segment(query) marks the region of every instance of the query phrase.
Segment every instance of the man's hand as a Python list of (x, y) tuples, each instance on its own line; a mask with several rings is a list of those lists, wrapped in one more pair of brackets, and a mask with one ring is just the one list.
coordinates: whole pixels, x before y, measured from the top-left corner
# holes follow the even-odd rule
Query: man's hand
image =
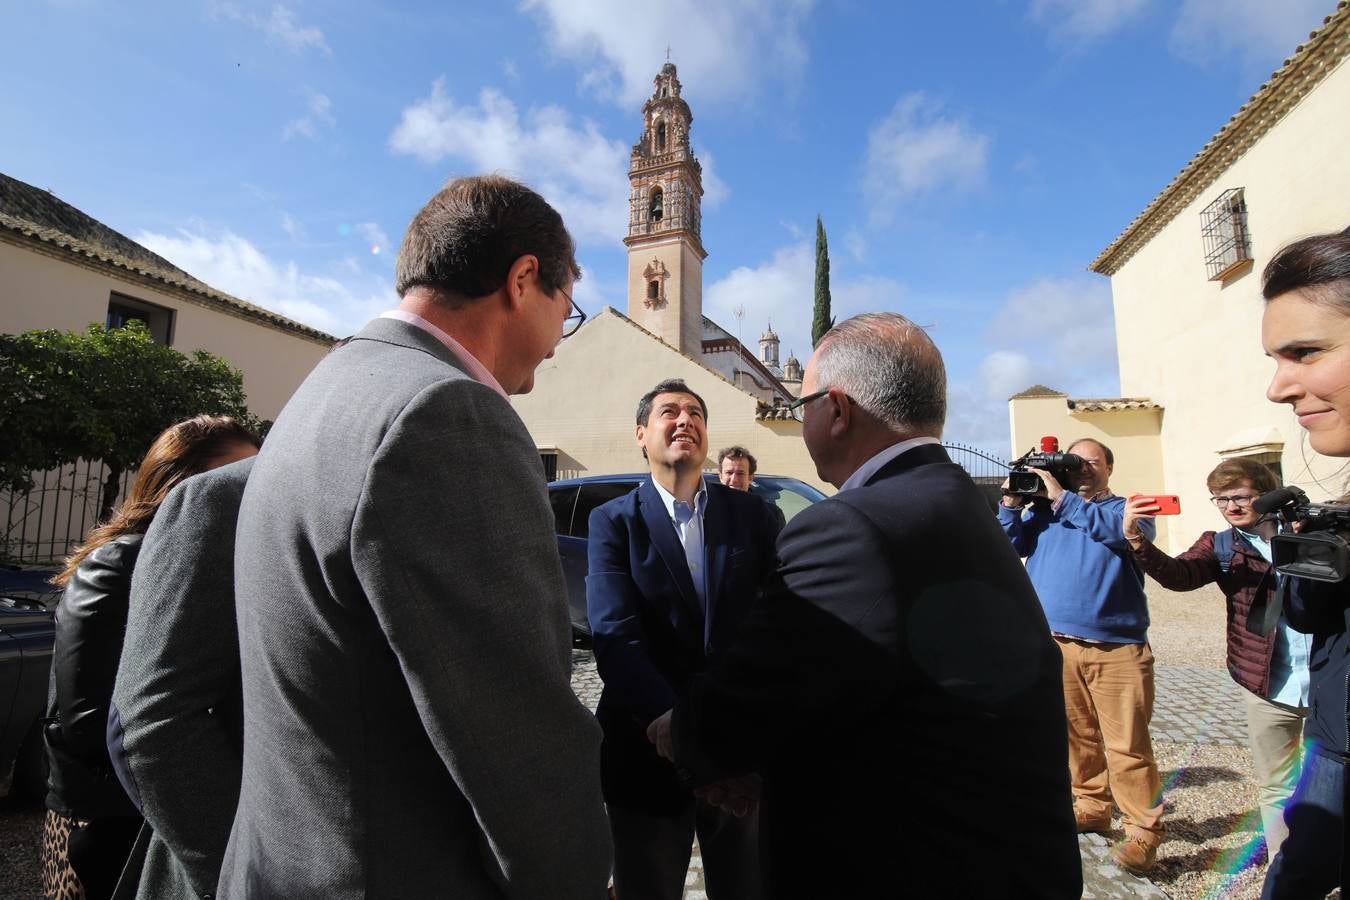
[(652, 721), (647, 728), (646, 733), (649, 740), (654, 744), (659, 755), (668, 760), (674, 762), (672, 739), (671, 732), (673, 709), (667, 711)]
[(1030, 470), (1039, 476), (1044, 486), (1045, 495), (1052, 503), (1056, 503), (1064, 492), (1064, 488), (1060, 484), (1055, 476), (1044, 470), (1036, 468), (1030, 468)]
[(751, 774), (729, 778), (694, 789), (695, 796), (702, 801), (730, 813), (739, 818), (757, 811), (762, 792), (762, 780), (757, 774)]
[(1139, 520), (1146, 519), (1151, 520), (1160, 508), (1150, 497), (1144, 496), (1128, 499), (1125, 508), (1122, 523), (1123, 537), (1132, 544), (1143, 540), (1144, 536), (1138, 526)]
[(1019, 495), (1008, 494), (1008, 490), (1010, 486), (1010, 477), (1004, 480), (1001, 486), (1003, 493), (1000, 501), (1004, 507), (1015, 510), (1021, 508), (1025, 502), (1024, 498)]

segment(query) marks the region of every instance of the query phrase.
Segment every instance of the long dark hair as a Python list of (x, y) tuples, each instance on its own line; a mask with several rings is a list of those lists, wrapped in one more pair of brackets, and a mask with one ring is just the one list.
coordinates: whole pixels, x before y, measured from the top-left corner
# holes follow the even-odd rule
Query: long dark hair
[(51, 583), (64, 587), (84, 559), (100, 546), (123, 535), (146, 532), (159, 506), (174, 487), (187, 478), (212, 468), (213, 462), (239, 443), (260, 447), (258, 437), (232, 417), (200, 415), (169, 427), (155, 439), (138, 469), (135, 481), (125, 500), (106, 522), (92, 529), (84, 542), (66, 561), (63, 571), (51, 579)]
[(1335, 307), (1350, 315), (1350, 227), (1342, 232), (1316, 235), (1295, 242), (1281, 249), (1268, 264), (1263, 273), (1263, 296), (1268, 301), (1294, 290), (1300, 291), (1302, 296), (1311, 302)]

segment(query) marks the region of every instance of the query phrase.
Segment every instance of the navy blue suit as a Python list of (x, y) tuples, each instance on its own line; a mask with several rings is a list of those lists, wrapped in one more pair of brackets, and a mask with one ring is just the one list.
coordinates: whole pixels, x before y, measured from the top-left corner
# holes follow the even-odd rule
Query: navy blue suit
[[(672, 707), (690, 679), (734, 640), (736, 631), (776, 563), (774, 544), (781, 523), (771, 506), (755, 496), (708, 483), (704, 526), (706, 611), (695, 590), (684, 551), (668, 511), (650, 477), (636, 489), (595, 509), (589, 518), (587, 603), (597, 665), (605, 685), (596, 714), (604, 730), (601, 773), (605, 799), (613, 811), (616, 807), (655, 817), (685, 815), (695, 801), (669, 762), (659, 757), (645, 735), (648, 724)], [(709, 865), (708, 848), (704, 846), (705, 866)]]

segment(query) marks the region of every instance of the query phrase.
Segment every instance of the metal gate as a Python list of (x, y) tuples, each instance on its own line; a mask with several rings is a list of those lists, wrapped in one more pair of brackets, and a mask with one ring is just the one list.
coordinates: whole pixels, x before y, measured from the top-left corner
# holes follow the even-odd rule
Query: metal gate
[(944, 442), (942, 445), (954, 462), (961, 466), (971, 477), (989, 501), (992, 508), (997, 506), (1001, 497), (1001, 485), (1007, 477), (1009, 467), (1007, 462), (978, 448), (954, 442)]

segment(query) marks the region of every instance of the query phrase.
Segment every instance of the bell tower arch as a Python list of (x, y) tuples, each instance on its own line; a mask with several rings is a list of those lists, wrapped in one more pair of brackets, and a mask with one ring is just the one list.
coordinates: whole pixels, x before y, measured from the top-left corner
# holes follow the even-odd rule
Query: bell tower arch
[(666, 62), (655, 78), (653, 95), (643, 104), (643, 133), (633, 148), (630, 163), (630, 218), (624, 242), (628, 249), (628, 316), (679, 351), (698, 358), (702, 351), (702, 264), (707, 254), (701, 243), (701, 167), (688, 144), (692, 113), (683, 98), (675, 64)]

